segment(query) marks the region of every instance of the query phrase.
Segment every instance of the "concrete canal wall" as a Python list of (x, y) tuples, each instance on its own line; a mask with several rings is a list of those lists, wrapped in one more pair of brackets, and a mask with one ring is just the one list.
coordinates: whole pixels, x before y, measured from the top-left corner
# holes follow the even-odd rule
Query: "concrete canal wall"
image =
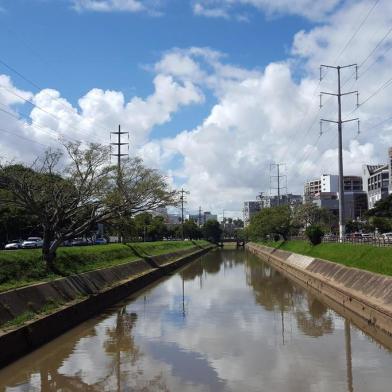
[(356, 316), (362, 324), (366, 324), (370, 328), (375, 330), (372, 335), (377, 334), (376, 328), (388, 336), (392, 336), (392, 277), (385, 276), (323, 260), (263, 246), (255, 243), (248, 243), (245, 248), (258, 256), (282, 273), (311, 291), (316, 292), (338, 305), (340, 309), (346, 310)]
[[(6, 292), (0, 294), (0, 325), (15, 319), (29, 312), (42, 313), (22, 326), (0, 330), (0, 368), (52, 339), (83, 321), (84, 321), (125, 297), (137, 291), (214, 248), (216, 246), (211, 245), (203, 248), (195, 246), (173, 253), (150, 257), (111, 267), (71, 276)], [(50, 314), (44, 310), (53, 308)]]

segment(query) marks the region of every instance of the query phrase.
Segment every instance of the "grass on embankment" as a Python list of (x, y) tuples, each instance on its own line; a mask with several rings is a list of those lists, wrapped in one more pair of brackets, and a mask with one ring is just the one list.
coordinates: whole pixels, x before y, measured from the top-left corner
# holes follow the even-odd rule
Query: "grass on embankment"
[(294, 240), (296, 241), (261, 242), (261, 244), (272, 247), (317, 258), (328, 260), (351, 267), (362, 269), (381, 274), (388, 275), (392, 275), (392, 247), (378, 247), (369, 245), (353, 244), (324, 243), (314, 246), (306, 241)]
[[(145, 256), (153, 256), (166, 253), (170, 253), (197, 245), (203, 247), (209, 243), (205, 241), (156, 241), (158, 242), (133, 243), (129, 246), (121, 244), (115, 244), (75, 247), (64, 247), (58, 249), (55, 264), (64, 276), (71, 275), (108, 267), (139, 259), (140, 255)], [(30, 250), (0, 251), (0, 292), (24, 286), (35, 283), (56, 279), (60, 275), (48, 274), (42, 259), (42, 254), (40, 249), (32, 249)]]

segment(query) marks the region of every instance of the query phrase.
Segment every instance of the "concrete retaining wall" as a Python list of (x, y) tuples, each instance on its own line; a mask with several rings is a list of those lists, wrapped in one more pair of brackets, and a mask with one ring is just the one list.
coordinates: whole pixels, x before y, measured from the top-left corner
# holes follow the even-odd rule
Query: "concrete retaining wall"
[(385, 276), (323, 260), (275, 249), (252, 243), (248, 243), (246, 247), (249, 251), (259, 256), (275, 268), (300, 284), (334, 302), (342, 308), (352, 312), (362, 323), (366, 323), (370, 328), (378, 329), (388, 336), (392, 336), (392, 277)]
[(0, 294), (0, 321), (8, 321), (25, 312), (31, 310), (38, 312), (49, 303), (60, 303), (64, 304), (50, 314), (35, 318), (19, 328), (0, 332), (0, 368), (52, 339), (83, 321), (84, 321), (125, 297), (142, 288), (214, 248), (214, 245), (204, 248), (194, 247), (174, 253), (152, 257), (147, 260), (138, 260), (116, 266), (59, 279), (54, 281), (21, 288)]

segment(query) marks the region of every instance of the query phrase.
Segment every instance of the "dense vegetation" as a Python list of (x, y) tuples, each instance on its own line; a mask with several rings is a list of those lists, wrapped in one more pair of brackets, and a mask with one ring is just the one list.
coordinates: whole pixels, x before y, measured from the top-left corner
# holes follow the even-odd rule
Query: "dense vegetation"
[(252, 240), (281, 239), (287, 239), (291, 236), (301, 234), (306, 227), (316, 226), (325, 232), (330, 232), (336, 229), (337, 223), (337, 217), (324, 208), (320, 208), (312, 203), (306, 203), (292, 207), (287, 205), (269, 208), (264, 208), (253, 217), (249, 225), (246, 229), (245, 234), (247, 238)]

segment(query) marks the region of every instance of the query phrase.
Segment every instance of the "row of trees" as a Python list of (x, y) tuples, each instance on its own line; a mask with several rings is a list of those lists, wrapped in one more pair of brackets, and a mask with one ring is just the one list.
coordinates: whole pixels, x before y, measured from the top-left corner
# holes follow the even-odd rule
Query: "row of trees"
[(109, 233), (114, 234), (120, 234), (124, 241), (156, 241), (164, 238), (171, 239), (183, 239), (195, 240), (204, 238), (214, 242), (218, 242), (222, 234), (222, 230), (218, 222), (212, 221), (207, 221), (201, 228), (192, 220), (185, 220), (183, 225), (180, 224), (166, 225), (163, 216), (154, 216), (148, 212), (144, 212), (136, 215), (112, 222), (109, 227)]
[[(281, 238), (286, 239), (290, 236), (295, 236), (302, 232), (307, 228), (318, 228), (309, 231), (309, 234), (322, 233), (338, 233), (338, 217), (325, 208), (320, 208), (312, 203), (305, 203), (294, 207), (284, 206), (263, 209), (253, 217), (244, 234), (252, 240), (270, 238)], [(359, 231), (368, 232), (392, 232), (392, 194), (389, 197), (376, 203), (375, 207), (367, 212), (362, 221), (350, 221), (346, 223), (346, 232), (351, 233)]]
[(316, 225), (323, 227), (325, 231), (332, 231), (337, 225), (337, 217), (325, 208), (321, 208), (311, 203), (306, 203), (292, 207), (286, 205), (277, 207), (263, 209), (253, 217), (249, 225), (245, 230), (245, 234), (248, 238), (253, 240), (269, 238), (281, 238), (286, 239), (290, 236), (298, 235), (302, 229), (309, 226)]

